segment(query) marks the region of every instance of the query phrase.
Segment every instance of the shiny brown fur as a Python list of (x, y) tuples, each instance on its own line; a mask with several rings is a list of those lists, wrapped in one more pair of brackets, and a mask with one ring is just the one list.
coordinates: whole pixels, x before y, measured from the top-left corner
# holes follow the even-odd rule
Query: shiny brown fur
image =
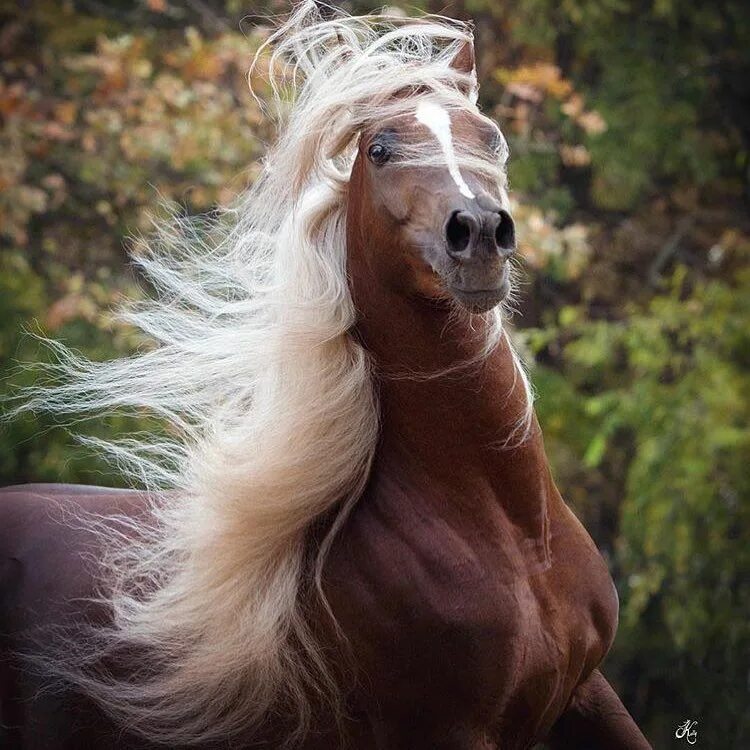
[[(507, 294), (507, 256), (513, 250), (491, 234), (505, 208), (504, 196), (482, 178), (465, 174), (476, 199), (462, 197), (446, 171), (377, 165), (366, 154), (379, 132), (363, 133), (350, 184), (347, 224), (350, 286), (360, 318), (355, 334), (371, 356), (381, 411), (380, 441), (368, 486), (336, 539), (324, 570), (323, 585), (340, 633), (313, 597), (308, 612), (341, 679), (346, 718), (338, 728), (323, 709), (303, 747), (308, 750), (346, 746), (358, 750), (516, 750), (544, 741), (552, 748), (641, 750), (650, 746), (598, 669), (616, 634), (618, 602), (614, 586), (601, 555), (554, 485), (536, 420), (523, 441), (518, 439), (527, 399), (506, 337), (485, 357), (489, 317), (470, 313), (489, 309)], [(97, 707), (71, 689), (49, 691), (20, 653), (37, 648), (38, 628), (65, 623), (73, 616), (105, 621), (107, 610), (81, 601), (95, 592), (97, 549), (88, 531), (70, 522), (79, 508), (107, 515), (145, 513), (143, 496), (135, 492), (41, 485), (7, 489), (0, 498), (1, 746), (18, 750), (151, 747), (147, 742), (112, 724)], [(445, 251), (446, 226), (457, 211), (467, 212), (466, 227), (478, 228), (467, 253)], [(454, 137), (481, 143), (493, 137), (482, 121), (454, 114)], [(225, 747), (278, 747), (285, 726), (271, 721), (261, 737), (235, 739)], [(413, 123), (389, 123), (397, 138), (424, 136)], [(320, 530), (311, 530), (312, 547)]]

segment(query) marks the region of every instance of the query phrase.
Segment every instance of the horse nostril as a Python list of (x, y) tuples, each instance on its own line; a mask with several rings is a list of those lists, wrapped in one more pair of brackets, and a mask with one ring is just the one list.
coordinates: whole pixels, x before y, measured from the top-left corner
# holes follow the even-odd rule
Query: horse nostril
[(504, 210), (499, 210), (500, 220), (495, 231), (495, 239), (497, 246), (508, 254), (514, 251), (516, 246), (514, 222), (508, 212)]
[(469, 245), (471, 238), (472, 221), (470, 215), (465, 212), (458, 211), (454, 211), (451, 215), (446, 225), (445, 230), (449, 254), (457, 253), (462, 253)]

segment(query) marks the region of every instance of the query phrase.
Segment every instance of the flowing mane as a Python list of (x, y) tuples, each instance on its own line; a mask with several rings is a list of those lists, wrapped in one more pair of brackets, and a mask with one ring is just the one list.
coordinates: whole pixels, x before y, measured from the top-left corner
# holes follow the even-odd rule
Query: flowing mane
[[(476, 82), (450, 65), (463, 45), (472, 39), (468, 27), (431, 16), (418, 21), (380, 16), (323, 18), (313, 2), (303, 2), (269, 39), (268, 72), (279, 113), (284, 113), (279, 136), (255, 185), (214, 224), (177, 218), (161, 228), (149, 250), (134, 259), (156, 290), (155, 297), (124, 314), (158, 345), (134, 356), (103, 363), (90, 362), (52, 342), (63, 385), (35, 392), (25, 407), (67, 413), (118, 409), (151, 411), (171, 425), (166, 436), (139, 435), (100, 445), (133, 480), (150, 492), (153, 521), (122, 538), (110, 539), (104, 598), (113, 613), (113, 626), (93, 630), (78, 651), (69, 675), (111, 713), (151, 739), (175, 745), (225, 738), (260, 723), (279, 706), (290, 706), (299, 739), (309, 723), (311, 692), (336, 698), (336, 686), (300, 607), (303, 593), (314, 590), (329, 543), (367, 482), (378, 436), (378, 413), (367, 354), (351, 334), (356, 314), (347, 283), (345, 228), (348, 182), (358, 134), (369, 124), (414, 109), (404, 91), (428, 92), (447, 107), (476, 109)], [(128, 680), (95, 669), (99, 656), (144, 653), (149, 667)], [(309, 527), (322, 516), (329, 520), (327, 536), (319, 549), (309, 550)]]

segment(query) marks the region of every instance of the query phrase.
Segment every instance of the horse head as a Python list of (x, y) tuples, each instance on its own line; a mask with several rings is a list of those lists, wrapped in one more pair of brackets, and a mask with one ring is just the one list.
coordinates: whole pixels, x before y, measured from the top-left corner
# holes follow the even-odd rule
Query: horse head
[[(505, 187), (504, 164), (509, 150), (500, 128), (475, 108), (470, 85), (450, 91), (436, 91), (415, 87), (396, 93), (397, 113), (392, 117), (366, 124), (361, 133), (351, 175), (347, 215), (349, 268), (355, 286), (363, 273), (410, 295), (456, 304), (467, 310), (481, 313), (491, 310), (508, 296), (510, 289), (510, 259), (516, 248), (515, 231)], [(463, 42), (450, 67), (466, 75), (468, 82), (475, 78), (472, 42)]]

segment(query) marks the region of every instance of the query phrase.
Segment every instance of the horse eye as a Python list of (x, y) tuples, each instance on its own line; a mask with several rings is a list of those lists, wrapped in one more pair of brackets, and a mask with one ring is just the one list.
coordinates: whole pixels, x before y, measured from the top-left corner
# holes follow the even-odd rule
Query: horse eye
[(387, 162), (390, 157), (390, 151), (384, 144), (377, 142), (371, 145), (368, 149), (368, 156), (373, 163), (377, 165), (381, 165)]

